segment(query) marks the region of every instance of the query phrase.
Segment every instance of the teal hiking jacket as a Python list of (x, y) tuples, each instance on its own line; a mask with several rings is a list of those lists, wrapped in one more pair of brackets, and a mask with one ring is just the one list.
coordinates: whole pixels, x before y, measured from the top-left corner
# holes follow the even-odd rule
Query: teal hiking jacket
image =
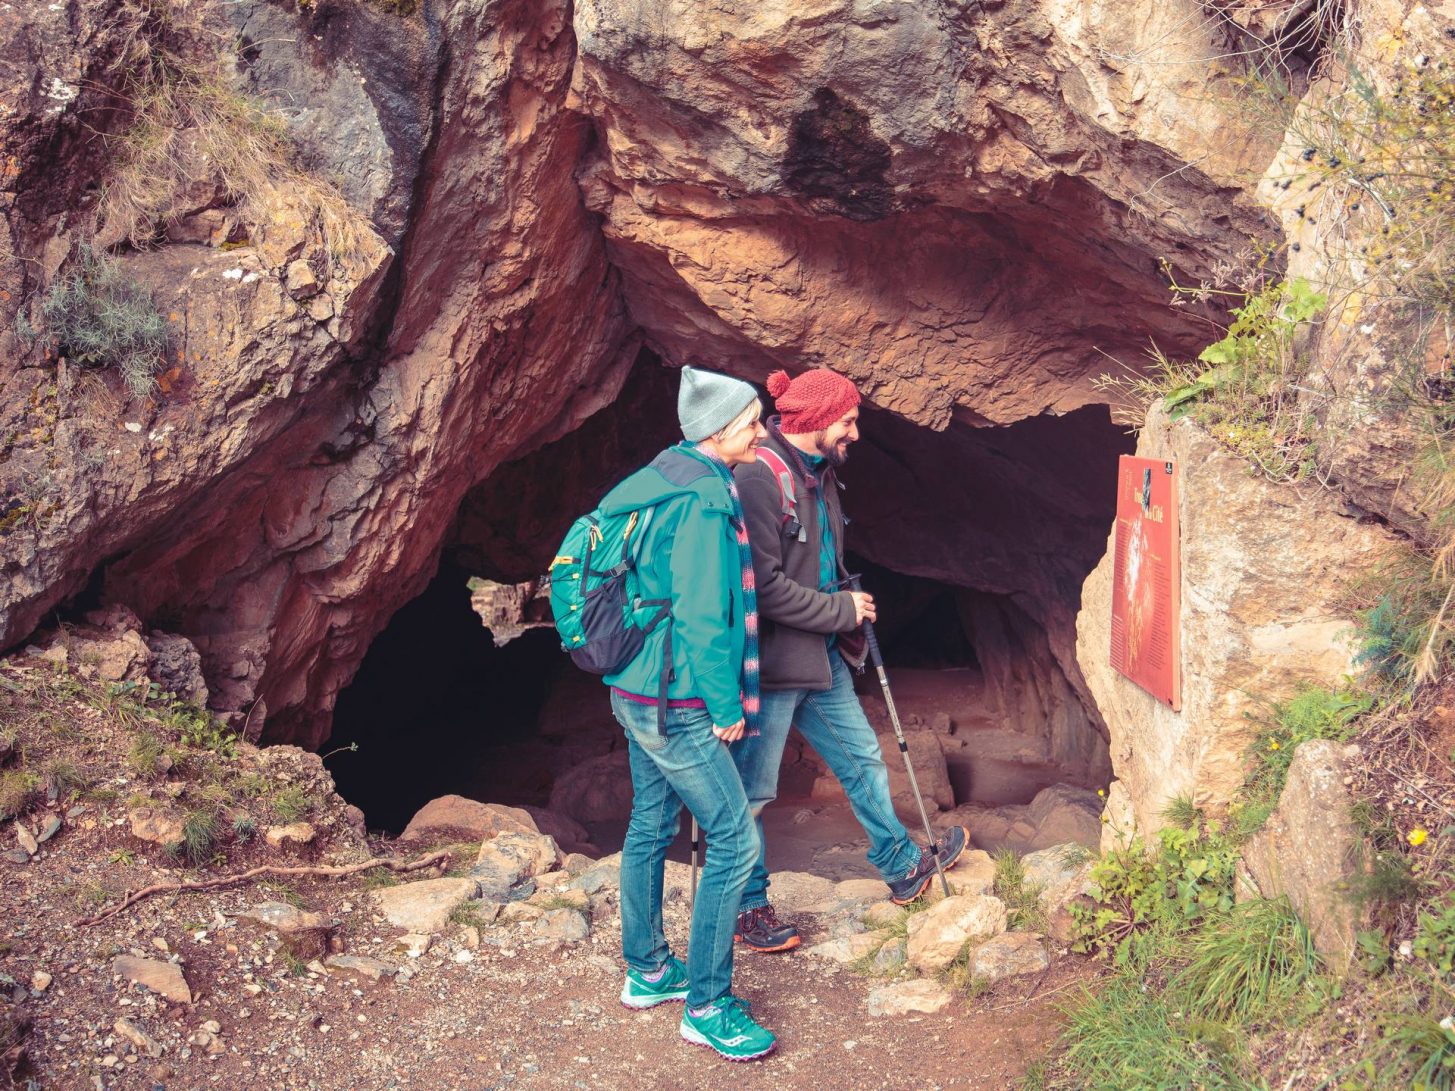
[[(672, 668), (667, 692), (669, 700), (700, 698), (716, 726), (727, 727), (743, 719), (741, 688), (745, 641), (742, 569), (728, 485), (705, 457), (684, 443), (663, 452), (652, 463), (628, 477), (609, 492), (600, 505), (607, 515), (655, 504), (637, 559), (638, 597), (643, 600), (669, 598), (671, 602)], [(649, 633), (641, 651), (623, 670), (606, 676), (603, 681), (626, 692), (654, 699), (658, 697), (667, 627), (665, 622)], [(640, 610), (639, 617), (650, 618), (651, 608)]]

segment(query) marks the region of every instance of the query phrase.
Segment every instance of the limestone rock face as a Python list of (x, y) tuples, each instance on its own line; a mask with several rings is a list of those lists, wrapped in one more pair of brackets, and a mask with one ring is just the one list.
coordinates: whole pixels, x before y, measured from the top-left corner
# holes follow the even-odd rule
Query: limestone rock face
[(1349, 882), (1362, 871), (1361, 837), (1351, 817), (1352, 796), (1344, 786), (1349, 752), (1358, 750), (1325, 739), (1302, 743), (1293, 756), (1285, 787), (1274, 812), (1243, 849), (1243, 861), (1259, 895), (1271, 899), (1286, 895), (1311, 932), (1318, 950), (1336, 971), (1348, 967), (1356, 950), (1355, 936), (1360, 924), (1359, 908), (1349, 895)]
[(1353, 621), (1340, 604), (1350, 583), (1389, 556), (1394, 544), (1391, 535), (1343, 510), (1330, 493), (1318, 487), (1273, 486), (1225, 451), (1189, 420), (1173, 422), (1154, 412), (1140, 436), (1139, 456), (1177, 460), (1180, 468), (1181, 571), (1182, 710), (1176, 713), (1112, 670), (1109, 659), (1113, 557), (1111, 548), (1084, 585), (1078, 624), (1078, 659), (1110, 732), (1113, 767), (1137, 828), (1145, 834), (1160, 828), (1166, 801), (1185, 794), (1200, 806), (1226, 804), (1244, 777), (1243, 751), (1255, 735), (1260, 703), (1288, 698), (1303, 684), (1336, 685), (1353, 667), (1349, 636)]

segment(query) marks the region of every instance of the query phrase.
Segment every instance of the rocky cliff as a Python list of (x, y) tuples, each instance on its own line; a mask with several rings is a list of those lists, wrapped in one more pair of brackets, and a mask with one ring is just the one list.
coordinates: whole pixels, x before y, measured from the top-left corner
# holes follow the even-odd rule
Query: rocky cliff
[[(0, 511), (0, 645), (12, 646), (72, 607), (114, 602), (197, 644), (214, 706), (269, 739), (319, 743), (336, 696), (393, 612), (426, 585), (445, 543), (479, 555), (503, 579), (535, 575), (511, 536), (520, 497), (496, 471), (565, 436), (617, 398), (634, 358), (706, 363), (760, 382), (770, 368), (832, 365), (854, 378), (869, 401), (858, 549), (897, 570), (1007, 597), (1014, 609), (978, 621), (1030, 648), (1049, 679), (1032, 701), (1043, 715), (1101, 730), (1073, 648), (1078, 585), (1100, 556), (1110, 515), (1106, 468), (1126, 446), (1092, 381), (1114, 359), (1138, 368), (1149, 344), (1186, 356), (1208, 341), (1216, 303), (1171, 304), (1166, 283), (1218, 283), (1249, 249), (1284, 236), (1257, 183), (1284, 140), (1283, 126), (1250, 120), (1244, 84), (1247, 33), (1228, 12), (1194, 3), (1077, 5), (1053, 0), (804, 3), (431, 0), (413, 14), (353, 0), (186, 5), (81, 3), (0, 10), (0, 153), (8, 247), (0, 257)], [(142, 57), (183, 49), (213, 101), (255, 103), (292, 171), (251, 193), (218, 164), (122, 233), (114, 210), (152, 109)], [(44, 304), (88, 242), (113, 251), (125, 276), (148, 288), (166, 322), (166, 365), (145, 397), (53, 335)], [(622, 465), (581, 445), (552, 500), (566, 514)], [(1316, 34), (1280, 56), (1296, 98), (1319, 47)], [(196, 149), (207, 131), (181, 127)]]

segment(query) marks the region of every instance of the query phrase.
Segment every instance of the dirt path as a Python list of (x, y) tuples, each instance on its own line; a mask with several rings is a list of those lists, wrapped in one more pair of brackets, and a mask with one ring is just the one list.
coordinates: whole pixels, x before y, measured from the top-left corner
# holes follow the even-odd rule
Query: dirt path
[[(533, 946), (525, 925), (486, 927), (476, 948), (452, 925), (420, 959), (408, 959), (396, 947), (397, 931), (375, 915), (367, 890), (321, 882), (154, 899), (94, 929), (75, 929), (75, 890), (90, 869), (78, 861), (106, 861), (104, 842), (78, 836), (20, 870), (8, 864), (3, 899), (8, 936), (0, 960), (34, 1026), (28, 1044), (38, 1088), (165, 1089), (271, 1087), (331, 1091), (514, 1088), (719, 1088), (727, 1081), (740, 1088), (935, 1088), (1012, 1089), (1049, 1048), (1057, 1029), (1055, 1007), (1087, 972), (1079, 962), (1062, 960), (1042, 979), (1012, 979), (976, 999), (958, 998), (937, 1014), (869, 1017), (865, 998), (880, 982), (804, 954), (739, 956), (736, 986), (782, 1041), (778, 1053), (761, 1062), (733, 1066), (679, 1040), (677, 1005), (636, 1013), (620, 1006), (619, 922), (614, 914), (598, 921), (587, 941), (557, 950)], [(279, 895), (299, 900), (338, 921), (346, 950), (405, 968), (397, 977), (373, 983), (288, 964), (268, 936), (231, 917), (246, 906)], [(193, 1004), (171, 1004), (112, 975), (111, 959), (123, 953), (179, 960), (195, 995)], [(163, 1048), (160, 1058), (149, 1057), (117, 1033), (118, 1019), (127, 1019)], [(679, 951), (686, 948), (687, 907), (677, 899), (668, 909), (669, 935)], [(189, 1039), (211, 1021), (219, 1025), (215, 1055)], [(807, 944), (828, 937), (812, 915), (801, 917)], [(38, 970), (53, 977), (44, 990), (24, 988)]]

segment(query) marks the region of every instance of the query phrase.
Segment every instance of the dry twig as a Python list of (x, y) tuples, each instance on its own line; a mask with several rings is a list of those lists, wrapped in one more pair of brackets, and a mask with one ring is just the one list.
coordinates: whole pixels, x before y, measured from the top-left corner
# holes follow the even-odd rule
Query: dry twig
[(449, 860), (449, 851), (439, 851), (413, 861), (402, 861), (395, 858), (375, 858), (346, 866), (305, 866), (287, 867), (272, 865), (264, 865), (239, 874), (191, 882), (159, 883), (128, 894), (120, 903), (92, 917), (78, 921), (77, 926), (91, 926), (115, 915), (153, 894), (173, 892), (215, 890), (239, 884), (264, 875), (295, 876), (340, 877), (382, 867), (398, 873), (414, 872)]

